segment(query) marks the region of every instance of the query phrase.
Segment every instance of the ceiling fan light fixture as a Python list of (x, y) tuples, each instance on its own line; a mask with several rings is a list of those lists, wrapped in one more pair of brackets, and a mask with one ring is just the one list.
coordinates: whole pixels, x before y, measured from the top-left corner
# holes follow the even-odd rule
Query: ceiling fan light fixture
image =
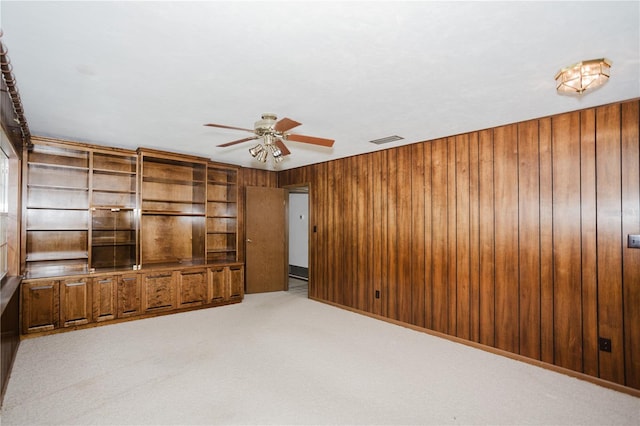
[(271, 152), (274, 158), (279, 158), (282, 156), (282, 152), (279, 147), (278, 147), (275, 145), (270, 145)]
[(601, 86), (607, 82), (610, 76), (611, 61), (605, 58), (586, 60), (561, 69), (555, 76), (557, 93), (561, 94), (578, 95)]
[(267, 155), (268, 155), (267, 151), (263, 149), (263, 150), (260, 151), (256, 157), (257, 160), (264, 163), (267, 159)]
[(264, 147), (260, 144), (257, 145), (249, 149), (250, 154), (255, 158), (256, 157), (262, 152), (264, 151)]

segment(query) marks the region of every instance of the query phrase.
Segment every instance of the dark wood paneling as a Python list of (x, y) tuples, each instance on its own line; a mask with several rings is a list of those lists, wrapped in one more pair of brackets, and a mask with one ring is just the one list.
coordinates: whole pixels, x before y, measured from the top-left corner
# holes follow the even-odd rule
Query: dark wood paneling
[(511, 125), (494, 129), (494, 151), (495, 231), (495, 347), (518, 354), (519, 344), (518, 263), (518, 196), (517, 125)]
[(432, 266), (432, 301), (431, 305), (432, 319), (432, 329), (439, 332), (448, 333), (449, 290), (448, 292), (449, 269), (448, 230), (448, 189), (447, 180), (448, 176), (447, 163), (448, 165), (447, 139), (440, 139), (432, 142), (432, 183), (431, 187), (432, 203), (432, 235), (431, 240), (433, 261)]
[(597, 190), (597, 241), (598, 273), (598, 317), (599, 337), (611, 339), (611, 352), (600, 351), (599, 356), (600, 377), (617, 383), (624, 383), (623, 313), (622, 292), (622, 229), (621, 210), (622, 206), (621, 191), (621, 153), (620, 104), (596, 108), (596, 160)]
[(598, 338), (597, 315), (597, 280), (596, 201), (595, 135), (595, 110), (582, 111), (580, 118), (581, 124), (581, 156), (581, 224), (582, 272), (582, 323), (583, 355), (582, 363), (584, 372), (594, 376), (598, 376)]
[(541, 350), (541, 360), (548, 363), (554, 363), (554, 292), (553, 269), (553, 183), (552, 160), (551, 118), (539, 120), (540, 179), (540, 259), (541, 263), (540, 276), (540, 305), (541, 309), (540, 328)]
[[(397, 213), (396, 217), (397, 223), (397, 236), (396, 255), (398, 268), (397, 273), (397, 293), (398, 319), (406, 323), (412, 323), (412, 289), (414, 285), (411, 278), (411, 266), (414, 255), (411, 251), (412, 247), (412, 204), (411, 200), (412, 188), (411, 172), (412, 158), (411, 146), (405, 146), (398, 149), (397, 168)], [(411, 252), (411, 256), (406, 254)]]
[(425, 172), (427, 168), (425, 164), (425, 144), (413, 144), (411, 148), (411, 196), (411, 219), (411, 233), (409, 237), (411, 242), (410, 252), (411, 270), (411, 323), (421, 327), (425, 327), (425, 288), (426, 282), (425, 265), (426, 253), (425, 218)]
[(484, 131), (479, 133), (479, 223), (480, 278), (479, 284), (480, 290), (479, 300), (480, 322), (480, 342), (486, 345), (493, 346), (495, 341), (495, 250), (494, 186), (493, 147), (493, 131)]
[(455, 202), (456, 220), (455, 228), (456, 248), (456, 336), (470, 341), (470, 315), (471, 311), (470, 298), (470, 188), (469, 165), (469, 134), (455, 137), (455, 146), (456, 160), (455, 165), (456, 183), (455, 190), (456, 198)]
[[(640, 250), (626, 248), (627, 234), (640, 232), (640, 203), (639, 102), (635, 101), (569, 113), (280, 172), (277, 179), (280, 185), (309, 183), (312, 189), (311, 214), (317, 227), (312, 248), (311, 296), (488, 345), (640, 389)], [(612, 352), (598, 351), (598, 336), (612, 339)]]
[(520, 354), (535, 359), (540, 359), (540, 256), (539, 183), (540, 177), (538, 135), (538, 124), (536, 120), (518, 124), (518, 188), (519, 200), (518, 204), (519, 238), (519, 300)]
[(580, 163), (580, 116), (578, 112), (555, 117), (552, 122), (553, 202), (554, 302), (554, 358), (557, 365), (579, 371), (582, 369), (581, 286), (581, 258)]
[(640, 250), (628, 248), (625, 239), (630, 234), (640, 234), (640, 151), (639, 134), (640, 120), (638, 103), (628, 103), (622, 105), (622, 169), (623, 253), (624, 312), (625, 348), (625, 382), (627, 386), (640, 389)]
[(470, 209), (469, 214), (469, 241), (470, 245), (469, 262), (470, 320), (470, 341), (479, 342), (480, 338), (480, 233), (480, 214), (479, 191), (480, 187), (479, 174), (479, 134), (475, 132), (470, 135), (469, 142), (469, 205)]

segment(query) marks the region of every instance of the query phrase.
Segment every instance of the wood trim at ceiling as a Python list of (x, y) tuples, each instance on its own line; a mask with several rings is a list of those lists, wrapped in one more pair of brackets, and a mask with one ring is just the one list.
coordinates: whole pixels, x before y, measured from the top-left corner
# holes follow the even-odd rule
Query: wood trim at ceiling
[[(24, 111), (19, 92), (16, 85), (16, 81), (8, 55), (8, 50), (0, 39), (0, 69), (2, 76), (0, 83), (1, 94), (0, 99), (1, 108), (0, 121), (5, 132), (13, 145), (14, 149), (17, 153), (21, 153), (23, 146), (31, 146), (31, 136), (27, 121), (24, 115)], [(2, 33), (0, 29), (0, 37), (2, 37)]]

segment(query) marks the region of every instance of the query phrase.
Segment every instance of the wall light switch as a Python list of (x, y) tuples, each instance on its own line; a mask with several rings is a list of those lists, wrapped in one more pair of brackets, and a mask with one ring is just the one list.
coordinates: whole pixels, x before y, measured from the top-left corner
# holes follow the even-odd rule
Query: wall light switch
[(628, 248), (640, 248), (640, 234), (635, 235), (629, 234), (628, 237)]

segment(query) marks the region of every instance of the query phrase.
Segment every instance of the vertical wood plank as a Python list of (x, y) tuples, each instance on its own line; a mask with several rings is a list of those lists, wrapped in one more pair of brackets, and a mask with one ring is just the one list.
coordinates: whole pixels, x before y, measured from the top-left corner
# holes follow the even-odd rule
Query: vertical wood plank
[(424, 289), (424, 324), (426, 328), (433, 329), (433, 312), (432, 303), (433, 297), (432, 266), (433, 262), (432, 255), (432, 242), (433, 238), (432, 223), (432, 166), (432, 143), (424, 143), (424, 175), (424, 229), (425, 251), (424, 268), (425, 272)]
[(448, 232), (447, 239), (448, 277), (447, 276), (448, 296), (448, 334), (456, 335), (457, 307), (457, 248), (456, 203), (456, 137), (447, 138), (448, 157), (447, 160), (447, 169), (448, 173), (447, 182), (447, 228)]
[(328, 281), (329, 283), (328, 268), (330, 267), (328, 245), (328, 222), (330, 218), (329, 204), (328, 200), (330, 188), (328, 185), (328, 164), (324, 163), (318, 166), (316, 179), (318, 191), (319, 208), (316, 218), (316, 222), (318, 226), (316, 230), (318, 245), (318, 254), (317, 265), (318, 275), (315, 281), (316, 289), (316, 296), (324, 300), (328, 300)]
[(469, 140), (469, 175), (470, 185), (469, 189), (470, 219), (470, 260), (469, 264), (470, 272), (469, 278), (470, 300), (470, 341), (479, 342), (480, 338), (480, 288), (479, 284), (480, 280), (480, 243), (479, 239), (480, 225), (479, 182), (479, 136), (478, 132), (470, 133)]
[(447, 200), (448, 202), (448, 189), (447, 184), (448, 172), (447, 168), (448, 162), (447, 139), (440, 139), (432, 142), (432, 184), (431, 188), (432, 202), (432, 258), (437, 260), (432, 262), (432, 304), (431, 308), (432, 316), (432, 330), (448, 333), (449, 305), (449, 295), (448, 280), (449, 276), (448, 237), (447, 229), (448, 219)]
[(370, 252), (370, 238), (368, 237), (369, 227), (369, 221), (367, 217), (369, 210), (369, 203), (367, 187), (369, 180), (368, 156), (356, 156), (357, 165), (356, 169), (358, 182), (357, 186), (356, 201), (357, 226), (355, 227), (357, 232), (357, 242), (356, 246), (357, 254), (357, 263), (356, 267), (357, 271), (356, 282), (359, 283), (359, 290), (357, 300), (356, 308), (361, 310), (368, 311), (372, 292), (372, 288), (367, 271), (368, 271), (368, 252)]
[(411, 323), (421, 327), (425, 326), (425, 234), (425, 156), (424, 151), (425, 147), (425, 143), (418, 143), (411, 146), (411, 229), (411, 263), (410, 267), (411, 273)]
[(376, 313), (376, 301), (375, 297), (376, 283), (376, 277), (374, 269), (375, 259), (375, 230), (377, 226), (374, 215), (375, 207), (375, 198), (377, 198), (373, 183), (376, 170), (374, 166), (374, 155), (365, 155), (368, 172), (365, 191), (367, 195), (367, 216), (366, 214), (367, 227), (366, 238), (368, 239), (367, 244), (367, 272), (368, 292), (367, 296), (368, 302), (367, 312)]
[(456, 280), (457, 285), (456, 292), (456, 335), (466, 340), (470, 339), (470, 245), (470, 202), (469, 151), (469, 134), (455, 137), (456, 162), (455, 160), (456, 180)]
[(385, 300), (386, 312), (385, 316), (394, 319), (399, 319), (398, 308), (398, 226), (397, 215), (398, 205), (397, 201), (398, 191), (397, 175), (398, 149), (390, 149), (387, 154), (388, 157), (387, 172), (388, 179), (386, 188), (387, 194), (387, 255), (387, 263), (388, 273), (387, 288)]
[(529, 121), (518, 125), (518, 152), (519, 162), (518, 173), (519, 195), (519, 274), (520, 288), (519, 302), (520, 310), (519, 314), (520, 328), (520, 354), (536, 359), (540, 359), (540, 249), (539, 240), (540, 236), (539, 219), (539, 169), (538, 121)]
[(581, 111), (580, 120), (581, 148), (581, 227), (582, 233), (581, 237), (582, 257), (582, 302), (583, 372), (598, 377), (598, 343), (597, 310), (597, 263), (596, 248), (596, 179), (595, 150), (595, 109)]
[(577, 371), (582, 370), (582, 294), (581, 283), (580, 174), (580, 118), (579, 113), (569, 113), (552, 118), (553, 192), (553, 208), (554, 294), (554, 360), (557, 365)]
[(349, 157), (338, 160), (343, 168), (343, 187), (341, 193), (340, 210), (343, 216), (341, 221), (340, 232), (341, 241), (340, 245), (342, 253), (343, 267), (339, 269), (341, 273), (340, 282), (342, 298), (342, 304), (352, 307), (354, 306), (354, 297), (358, 284), (354, 280), (353, 274), (354, 268), (354, 256), (357, 252), (355, 249), (355, 241), (353, 237), (353, 233), (356, 228), (354, 218), (356, 212), (354, 208), (355, 202), (354, 198), (355, 186), (353, 171), (353, 157)]
[(480, 343), (490, 346), (494, 346), (495, 340), (495, 251), (494, 178), (493, 130), (487, 130), (479, 132), (479, 229), (480, 273), (479, 289), (480, 333)]
[(413, 284), (411, 278), (411, 267), (415, 253), (412, 253), (412, 206), (411, 202), (412, 198), (412, 183), (411, 179), (412, 163), (412, 146), (404, 146), (397, 149), (397, 228), (397, 258), (398, 270), (397, 274), (398, 284), (397, 292), (398, 298), (398, 319), (406, 323), (412, 323), (412, 290)]
[(554, 363), (554, 339), (553, 335), (554, 325), (554, 293), (553, 270), (553, 181), (552, 155), (551, 118), (546, 118), (539, 121), (540, 178), (540, 281), (541, 337), (541, 360), (550, 363)]
[[(640, 234), (640, 144), (639, 129), (640, 125), (639, 106), (639, 100), (622, 104), (622, 179), (623, 221), (623, 240), (630, 234)], [(625, 384), (640, 390), (640, 250), (628, 248), (623, 242), (624, 325), (625, 337)]]
[(495, 314), (495, 347), (517, 353), (519, 349), (518, 294), (518, 176), (517, 128), (515, 124), (494, 129), (494, 172), (495, 206), (495, 296), (496, 309)]
[(622, 271), (621, 166), (620, 104), (596, 108), (596, 154), (597, 188), (598, 296), (598, 316), (599, 336), (611, 339), (611, 352), (600, 351), (599, 356), (600, 377), (617, 383), (624, 383), (624, 369), (622, 297)]

